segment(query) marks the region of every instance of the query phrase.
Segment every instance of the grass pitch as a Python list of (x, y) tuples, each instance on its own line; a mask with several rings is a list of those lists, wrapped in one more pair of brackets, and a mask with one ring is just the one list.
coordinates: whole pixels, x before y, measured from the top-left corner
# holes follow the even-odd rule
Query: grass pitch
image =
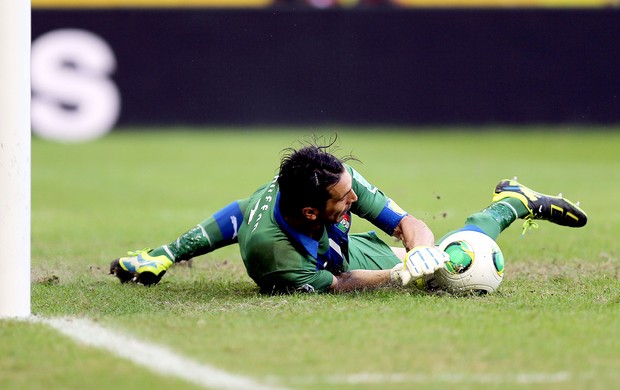
[[(351, 164), (412, 214), (425, 220), (438, 236), (461, 225), (468, 214), (487, 206), (497, 181), (517, 175), (520, 181), (536, 190), (578, 200), (590, 218), (585, 229), (563, 228), (546, 223), (522, 237), (519, 222), (507, 229), (498, 240), (506, 259), (506, 277), (497, 295), (464, 297), (423, 293), (410, 289), (386, 289), (342, 295), (261, 296), (246, 275), (236, 247), (228, 247), (171, 269), (159, 285), (150, 288), (121, 284), (107, 273), (109, 261), (129, 250), (167, 243), (232, 200), (245, 197), (276, 174), (281, 150), (312, 133), (332, 135), (332, 129), (303, 129), (292, 131), (228, 129), (201, 131), (173, 130), (117, 132), (93, 143), (60, 144), (34, 139), (32, 155), (32, 310), (34, 315), (84, 317), (142, 340), (163, 344), (200, 362), (264, 383), (297, 389), (496, 388), (613, 388), (620, 379), (620, 246), (617, 239), (620, 235), (620, 131), (601, 129), (581, 129), (514, 128), (489, 130), (454, 129), (403, 131), (346, 129), (338, 132), (341, 154), (352, 153), (363, 162)], [(105, 352), (77, 344), (44, 325), (0, 319), (0, 389), (59, 389), (88, 387), (94, 389), (196, 388), (178, 379), (159, 376)], [(357, 218), (352, 230), (363, 231), (374, 228)]]

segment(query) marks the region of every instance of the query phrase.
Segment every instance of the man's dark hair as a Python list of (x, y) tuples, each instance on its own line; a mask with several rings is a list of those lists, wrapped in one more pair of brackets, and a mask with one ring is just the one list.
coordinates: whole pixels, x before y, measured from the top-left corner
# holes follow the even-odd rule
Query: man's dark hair
[(298, 149), (289, 148), (284, 150), (284, 155), (280, 165), (278, 180), (280, 192), (280, 210), (284, 215), (299, 216), (303, 207), (314, 207), (323, 212), (327, 201), (330, 197), (329, 190), (333, 185), (337, 184), (344, 169), (343, 162), (354, 159), (350, 156), (339, 159), (328, 150), (334, 145), (335, 139), (330, 144), (323, 146), (311, 144)]

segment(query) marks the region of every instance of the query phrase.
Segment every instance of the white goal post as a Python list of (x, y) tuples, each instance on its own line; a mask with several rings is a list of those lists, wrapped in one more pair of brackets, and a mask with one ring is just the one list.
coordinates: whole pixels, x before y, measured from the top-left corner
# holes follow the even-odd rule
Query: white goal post
[(30, 82), (31, 6), (30, 0), (0, 0), (0, 318), (27, 317), (31, 314), (30, 272), (31, 202), (31, 149), (30, 104), (31, 97)]

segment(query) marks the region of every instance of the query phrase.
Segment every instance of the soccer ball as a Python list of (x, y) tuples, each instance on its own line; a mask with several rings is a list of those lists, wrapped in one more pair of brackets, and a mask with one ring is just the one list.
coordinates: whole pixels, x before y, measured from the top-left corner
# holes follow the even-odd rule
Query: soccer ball
[(501, 250), (495, 241), (485, 234), (475, 231), (458, 231), (443, 239), (438, 248), (450, 254), (450, 260), (445, 267), (436, 271), (433, 278), (436, 285), (441, 289), (456, 293), (472, 291), (483, 293), (491, 293), (497, 290), (503, 279), (504, 269), (504, 258)]

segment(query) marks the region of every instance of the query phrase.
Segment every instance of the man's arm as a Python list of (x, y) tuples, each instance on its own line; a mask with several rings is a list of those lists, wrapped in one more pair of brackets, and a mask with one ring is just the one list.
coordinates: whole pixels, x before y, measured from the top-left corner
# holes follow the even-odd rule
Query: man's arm
[(430, 275), (444, 266), (449, 259), (449, 255), (433, 246), (419, 246), (406, 254), (406, 263), (397, 264), (392, 268), (388, 270), (354, 270), (337, 275), (332, 275), (332, 282), (328, 289), (333, 292), (345, 292), (370, 288), (374, 288), (392, 283), (396, 283), (403, 286), (426, 275)]
[(406, 215), (400, 222), (394, 231), (393, 236), (401, 240), (407, 251), (412, 249), (417, 246), (434, 246), (434, 235), (428, 226), (422, 221), (410, 215)]
[(354, 270), (337, 275), (334, 275), (332, 284), (329, 289), (333, 292), (347, 292), (356, 290), (360, 290), (368, 288), (370, 289), (386, 285), (391, 282), (391, 270), (363, 270)]

